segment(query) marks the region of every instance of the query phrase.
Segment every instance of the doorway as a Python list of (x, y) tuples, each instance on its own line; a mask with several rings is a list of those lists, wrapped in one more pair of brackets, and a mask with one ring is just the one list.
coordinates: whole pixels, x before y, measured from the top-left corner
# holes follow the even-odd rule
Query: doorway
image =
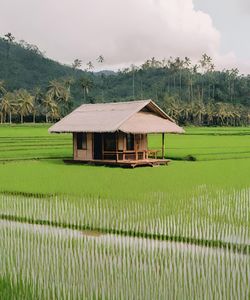
[(102, 158), (102, 134), (100, 133), (94, 133), (94, 137), (93, 141), (94, 141), (93, 145), (94, 151), (94, 159), (101, 160)]

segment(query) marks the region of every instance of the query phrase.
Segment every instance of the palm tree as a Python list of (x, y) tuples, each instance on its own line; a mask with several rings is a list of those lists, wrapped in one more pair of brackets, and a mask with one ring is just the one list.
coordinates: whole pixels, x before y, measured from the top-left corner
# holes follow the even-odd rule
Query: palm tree
[(67, 78), (66, 77), (63, 81), (63, 84), (69, 91), (70, 92), (71, 85), (75, 82), (74, 78), (70, 77)]
[(227, 108), (225, 104), (226, 103), (218, 102), (215, 105), (215, 116), (217, 119), (217, 124), (220, 125), (224, 125), (225, 120), (227, 116)]
[(211, 66), (213, 66), (212, 62), (212, 58), (205, 53), (202, 56), (202, 57), (199, 62), (201, 67), (202, 73), (201, 77), (202, 81), (201, 95), (201, 99), (203, 102), (204, 96), (204, 74), (208, 73), (211, 68)]
[(86, 104), (86, 95), (88, 95), (88, 94), (91, 88), (92, 90), (93, 86), (93, 81), (88, 78), (84, 77), (80, 79), (80, 85), (83, 90), (84, 96), (84, 101)]
[(92, 71), (90, 70), (94, 69), (94, 66), (92, 62), (90, 61), (86, 64), (87, 66), (87, 71)]
[(11, 45), (15, 39), (15, 38), (10, 32), (4, 35), (4, 39), (7, 43), (7, 59), (9, 59), (10, 49)]
[(37, 122), (36, 121), (36, 116), (40, 113), (41, 113), (43, 99), (43, 95), (42, 91), (40, 87), (36, 87), (33, 91), (34, 98), (33, 107), (33, 123)]
[(82, 60), (78, 59), (75, 59), (72, 64), (72, 67), (74, 71), (79, 68), (80, 68), (82, 64)]
[(1, 97), (7, 92), (5, 88), (5, 84), (3, 80), (0, 80), (0, 109), (1, 125), (4, 122), (5, 118), (4, 112), (3, 114), (4, 108), (2, 111), (2, 99)]
[(181, 98), (182, 82), (182, 71), (184, 63), (180, 57), (178, 57), (175, 59), (175, 63), (174, 61), (176, 69), (179, 70), (179, 97), (181, 101), (182, 96)]
[(59, 116), (60, 117), (57, 103), (54, 101), (48, 93), (46, 93), (43, 100), (43, 105), (45, 112), (44, 111), (45, 115), (46, 122), (47, 124), (49, 120), (49, 116), (53, 115), (54, 117), (54, 112), (57, 111)]
[(50, 109), (49, 116), (51, 117), (52, 123), (55, 119), (59, 119), (60, 117), (60, 111), (58, 105), (53, 101), (51, 102), (50, 103)]
[(49, 83), (48, 87), (47, 88), (47, 93), (53, 100), (58, 101), (61, 97), (62, 90), (62, 86), (61, 82), (60, 82), (57, 80), (51, 80)]
[(5, 88), (5, 82), (2, 80), (0, 80), (0, 96), (4, 95), (7, 91)]
[(198, 125), (202, 125), (203, 121), (203, 117), (205, 116), (206, 112), (206, 110), (203, 102), (202, 101), (198, 101), (194, 103), (193, 111), (193, 115), (197, 120)]
[(180, 118), (183, 111), (183, 107), (179, 101), (178, 101), (173, 97), (169, 97), (165, 98), (164, 108), (165, 110), (169, 115), (171, 117), (175, 120), (179, 121)]
[(68, 78), (60, 81), (58, 80), (54, 80), (50, 81), (47, 89), (47, 93), (46, 93), (51, 99), (52, 100), (58, 104), (58, 108), (62, 110), (62, 115), (65, 115), (68, 111), (70, 103), (70, 89), (72, 82), (73, 84), (73, 80), (72, 78)]
[(20, 89), (17, 93), (18, 112), (20, 115), (20, 119), (22, 124), (23, 122), (23, 117), (33, 112), (33, 106), (34, 108), (33, 101), (34, 103), (34, 98), (28, 91), (24, 89)]
[(215, 112), (214, 113), (215, 107), (214, 109), (214, 104), (210, 101), (206, 106), (206, 110), (205, 108), (206, 112), (205, 114), (206, 120), (206, 125), (213, 125), (214, 118)]
[(137, 67), (133, 64), (131, 65), (132, 79), (132, 90), (133, 98), (135, 101), (135, 72), (137, 71)]
[(6, 93), (1, 99), (1, 112), (2, 116), (1, 120), (4, 124), (6, 121), (6, 117), (9, 112), (10, 114), (11, 108), (10, 99), (9, 94), (11, 93)]
[(97, 59), (97, 62), (101, 64), (104, 62), (104, 58), (103, 55), (99, 55)]
[(6, 121), (6, 117), (8, 114), (9, 118), (9, 122), (11, 125), (12, 121), (12, 114), (17, 112), (16, 94), (15, 93), (7, 92), (1, 99), (0, 108), (1, 106), (1, 113), (2, 117), (1, 119), (1, 123)]
[(235, 91), (234, 92), (235, 88), (235, 80), (237, 79), (239, 71), (236, 67), (235, 69), (228, 70), (226, 71), (228, 83), (229, 84), (228, 88), (229, 92), (229, 95), (231, 103), (233, 102), (234, 95)]
[(182, 117), (185, 124), (189, 124), (190, 120), (191, 122), (192, 109), (192, 105), (189, 104), (191, 103), (187, 103), (183, 105), (182, 112)]

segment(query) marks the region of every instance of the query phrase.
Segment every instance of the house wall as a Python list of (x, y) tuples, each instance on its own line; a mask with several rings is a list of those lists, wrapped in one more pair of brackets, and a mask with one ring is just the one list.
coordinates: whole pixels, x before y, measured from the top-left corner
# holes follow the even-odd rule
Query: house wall
[(148, 149), (147, 142), (147, 134), (136, 134), (135, 137), (135, 150), (139, 151), (146, 150)]
[(120, 132), (118, 134), (118, 152), (120, 149), (120, 151), (125, 149), (126, 147), (126, 135), (124, 133)]
[(93, 150), (92, 133), (87, 133), (87, 149), (85, 150), (78, 150), (77, 147), (77, 137), (76, 133), (73, 133), (73, 148), (74, 160), (92, 160), (93, 158)]
[[(135, 137), (135, 150), (142, 151), (142, 150), (146, 150), (148, 149), (147, 142), (147, 134), (136, 134)], [(117, 144), (118, 146), (118, 150), (127, 150), (126, 147), (126, 134), (121, 132), (119, 132), (118, 135), (118, 140)]]
[[(93, 134), (91, 133), (87, 133), (87, 149), (85, 150), (78, 150), (77, 147), (77, 137), (76, 133), (73, 133), (73, 152), (74, 160), (83, 160), (81, 161), (88, 160), (92, 160), (93, 158)], [(136, 133), (134, 143), (136, 152), (137, 151), (144, 151), (148, 149), (147, 140), (147, 134), (137, 134)], [(127, 150), (126, 147), (126, 134), (121, 132), (120, 131), (117, 135), (117, 145), (118, 151)]]

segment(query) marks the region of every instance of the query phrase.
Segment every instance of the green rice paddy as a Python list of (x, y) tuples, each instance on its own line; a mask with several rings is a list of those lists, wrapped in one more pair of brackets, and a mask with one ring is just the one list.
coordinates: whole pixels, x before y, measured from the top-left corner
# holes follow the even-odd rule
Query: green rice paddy
[[(143, 200), (145, 195), (156, 193), (186, 193), (200, 185), (212, 186), (220, 188), (243, 188), (249, 186), (250, 164), (250, 128), (227, 129), (223, 128), (186, 128), (186, 135), (166, 135), (166, 157), (180, 159), (184, 161), (173, 160), (168, 167), (150, 168), (140, 168), (133, 170), (114, 168), (77, 165), (65, 165), (62, 159), (72, 157), (72, 135), (52, 135), (47, 132), (48, 126), (36, 125), (38, 126), (6, 126), (0, 127), (0, 191), (26, 192), (44, 194), (50, 194), (91, 195), (114, 199), (131, 198), (138, 198)], [(160, 136), (152, 135), (149, 139), (150, 148), (159, 148), (161, 144)], [(189, 156), (195, 157), (196, 162), (191, 162), (184, 160)]]
[[(72, 157), (72, 135), (49, 135), (45, 125), (0, 126), (0, 299), (9, 299), (174, 299), (228, 298), (248, 299), (250, 274), (250, 222), (249, 218), (250, 202), (250, 128), (186, 128), (185, 135), (166, 135), (166, 157), (173, 159), (168, 166), (127, 169), (81, 165), (65, 165), (62, 159)], [(161, 147), (161, 136), (152, 134), (149, 138), (149, 148), (156, 149)]]

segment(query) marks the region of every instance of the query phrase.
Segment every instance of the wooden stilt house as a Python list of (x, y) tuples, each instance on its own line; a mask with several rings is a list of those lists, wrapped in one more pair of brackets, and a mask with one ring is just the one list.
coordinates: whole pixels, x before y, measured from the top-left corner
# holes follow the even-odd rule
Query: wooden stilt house
[[(141, 100), (137, 101), (112, 103), (90, 104), (83, 104), (50, 128), (48, 132), (55, 133), (73, 133), (73, 161), (75, 162), (125, 166), (134, 167), (140, 165), (150, 165), (167, 164), (164, 151), (165, 148), (164, 133), (182, 133), (185, 131), (180, 127), (162, 110), (151, 100)], [(148, 134), (152, 133), (162, 133), (162, 144), (160, 149), (148, 149)]]

